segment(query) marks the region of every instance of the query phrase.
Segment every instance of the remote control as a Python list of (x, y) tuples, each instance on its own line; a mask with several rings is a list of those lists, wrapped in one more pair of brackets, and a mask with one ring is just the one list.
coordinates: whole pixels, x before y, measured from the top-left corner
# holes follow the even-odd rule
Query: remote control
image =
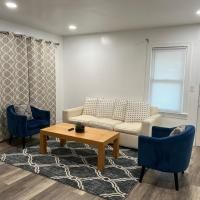
[(68, 131), (73, 131), (74, 129), (75, 128), (72, 128), (68, 129)]

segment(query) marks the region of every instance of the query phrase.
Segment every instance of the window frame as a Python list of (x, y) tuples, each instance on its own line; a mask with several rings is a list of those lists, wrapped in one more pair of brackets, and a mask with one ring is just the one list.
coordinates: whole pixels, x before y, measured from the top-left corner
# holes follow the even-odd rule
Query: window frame
[[(173, 49), (185, 49), (185, 59), (184, 76), (183, 80), (179, 81), (182, 82), (182, 93), (181, 100), (180, 111), (167, 110), (161, 109), (160, 112), (162, 113), (178, 115), (180, 114), (182, 115), (186, 115), (188, 112), (188, 97), (189, 85), (189, 81), (190, 73), (189, 75), (190, 70), (189, 68), (190, 64), (191, 50), (191, 44), (189, 43), (177, 43), (175, 44), (164, 43), (160, 44), (149, 44), (148, 51), (147, 61), (146, 70), (146, 92), (147, 96), (146, 97), (147, 101), (151, 104), (152, 87), (154, 71), (154, 63), (155, 59), (153, 57), (153, 49), (168, 49), (166, 48)], [(169, 82), (173, 82), (173, 80), (169, 80)], [(155, 83), (155, 78), (154, 81)]]

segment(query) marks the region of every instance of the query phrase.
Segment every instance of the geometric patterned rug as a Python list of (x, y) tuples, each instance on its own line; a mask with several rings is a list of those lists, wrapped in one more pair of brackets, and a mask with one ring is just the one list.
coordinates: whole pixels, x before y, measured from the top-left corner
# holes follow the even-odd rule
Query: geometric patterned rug
[(112, 147), (108, 145), (106, 148), (106, 155), (105, 168), (102, 172), (96, 169), (97, 161), (97, 149), (89, 145), (75, 142), (67, 142), (64, 147), (60, 147), (60, 143), (56, 140), (48, 140), (48, 154), (42, 156), (39, 152), (39, 145), (31, 146), (23, 150), (19, 149), (11, 152), (0, 154), (1, 161), (34, 173), (39, 174), (60, 182), (85, 191), (109, 200), (120, 200), (125, 199), (136, 184), (137, 184), (140, 172), (140, 167), (137, 166), (137, 151), (132, 149), (120, 147), (120, 156), (116, 160), (112, 155)]

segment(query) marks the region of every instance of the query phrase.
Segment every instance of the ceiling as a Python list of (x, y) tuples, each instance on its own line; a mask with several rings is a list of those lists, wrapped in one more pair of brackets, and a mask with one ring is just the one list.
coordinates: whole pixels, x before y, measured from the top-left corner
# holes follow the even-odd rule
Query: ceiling
[[(93, 33), (134, 29), (165, 26), (188, 24), (200, 23), (200, 16), (198, 16), (194, 13), (200, 8), (200, 0), (16, 0), (18, 7), (16, 10), (10, 10), (5, 7), (5, 0), (0, 0), (0, 18), (6, 20), (19, 23), (24, 25), (60, 35), (79, 34)], [(78, 26), (77, 30), (72, 32), (67, 29), (69, 24), (74, 24)]]

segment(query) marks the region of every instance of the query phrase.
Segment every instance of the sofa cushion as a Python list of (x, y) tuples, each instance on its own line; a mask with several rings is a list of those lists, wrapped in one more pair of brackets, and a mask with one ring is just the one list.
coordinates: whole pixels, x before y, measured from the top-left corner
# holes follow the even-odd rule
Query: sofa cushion
[(140, 122), (148, 118), (149, 116), (150, 118), (150, 105), (147, 104), (143, 102), (136, 102), (132, 100), (128, 100), (126, 113), (125, 122)]
[(112, 118), (114, 107), (114, 105), (115, 99), (110, 99), (104, 98), (106, 99), (100, 98), (98, 101), (97, 107), (97, 111), (96, 115), (97, 117), (108, 118)]
[(109, 130), (113, 130), (115, 125), (122, 123), (121, 121), (117, 120), (115, 120), (107, 118), (98, 118), (94, 119), (89, 122), (89, 126), (99, 128), (107, 129)]
[(86, 125), (90, 124), (89, 123), (89, 121), (96, 119), (96, 117), (89, 115), (82, 115), (78, 116), (72, 117), (69, 118), (69, 122), (76, 123), (76, 122), (80, 122)]
[(83, 112), (83, 115), (90, 115), (94, 116), (96, 115), (96, 111), (98, 99), (97, 98), (93, 98), (87, 97), (85, 101)]
[(125, 119), (126, 110), (127, 106), (127, 100), (125, 99), (116, 99), (115, 102), (113, 114), (113, 117), (112, 118), (116, 120), (124, 121)]
[(141, 134), (142, 124), (141, 122), (128, 123), (124, 122), (124, 123), (119, 124), (114, 127), (114, 130), (120, 132), (130, 134), (137, 135), (139, 136)]

